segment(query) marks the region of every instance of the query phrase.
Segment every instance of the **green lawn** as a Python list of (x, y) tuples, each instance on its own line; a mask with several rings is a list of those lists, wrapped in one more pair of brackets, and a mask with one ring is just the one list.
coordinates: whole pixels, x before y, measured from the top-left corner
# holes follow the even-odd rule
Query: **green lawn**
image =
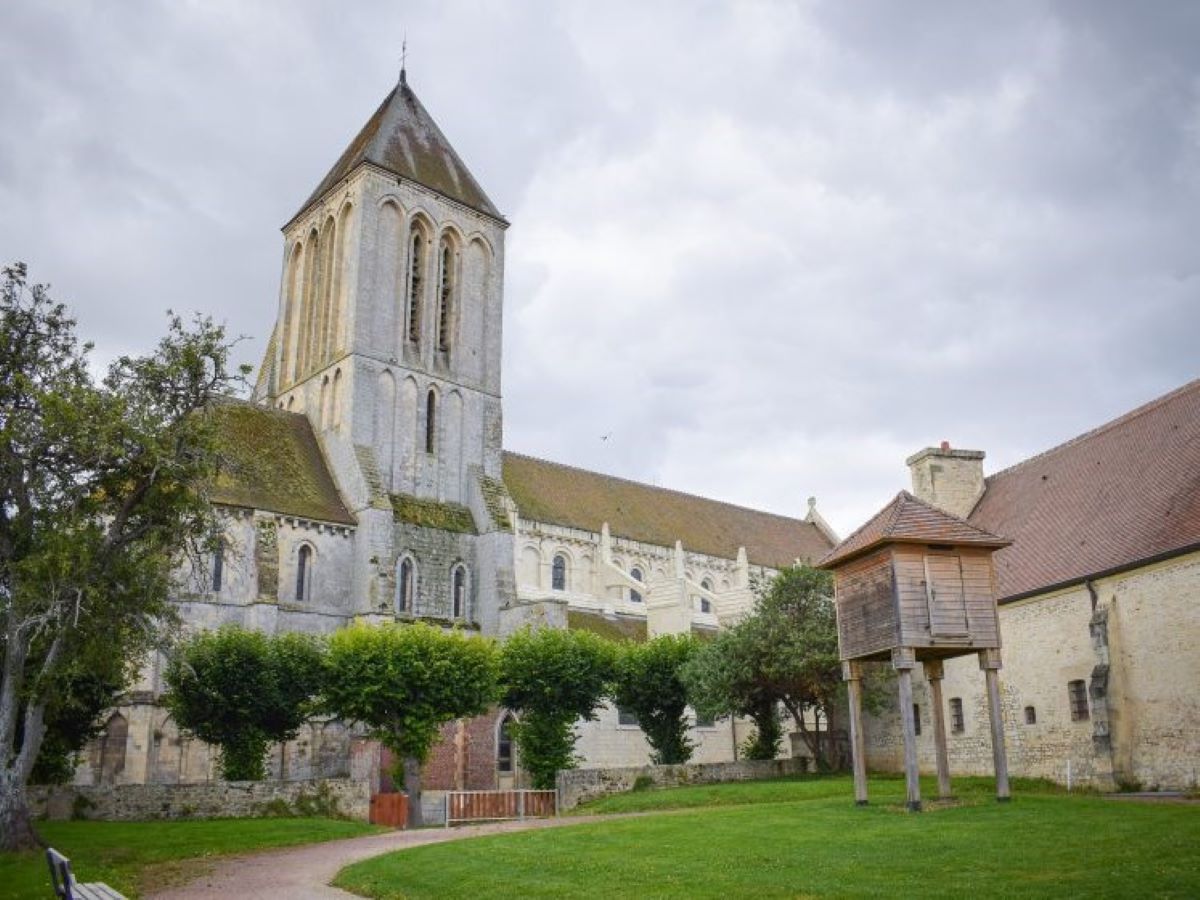
[[(720, 785), (634, 793), (603, 799), (585, 811), (610, 812), (677, 810), (565, 828), (480, 838), (389, 854), (345, 868), (335, 883), (369, 897), (655, 897), (938, 896), (1123, 896), (1200, 897), (1200, 806), (1152, 805), (1065, 794), (1041, 784), (1017, 782), (1013, 802), (1001, 805), (991, 798), (991, 783), (982, 779), (957, 779), (958, 804), (937, 805), (916, 816), (902, 810), (903, 781), (873, 778), (871, 807), (855, 808), (849, 779), (837, 777)], [(934, 785), (922, 784), (929, 797)]]
[[(39, 823), (38, 829), (43, 838), (71, 859), (73, 870), (80, 881), (102, 881), (131, 897), (138, 896), (140, 888), (180, 878), (180, 872), (195, 871), (196, 861), (218, 856), (360, 835), (380, 830), (364, 823), (318, 818), (264, 818), (260, 819), (223, 819), (161, 822), (102, 822), (80, 821)], [(0, 899), (35, 898), (42, 900), (51, 895), (47, 865), (43, 853), (0, 854)]]

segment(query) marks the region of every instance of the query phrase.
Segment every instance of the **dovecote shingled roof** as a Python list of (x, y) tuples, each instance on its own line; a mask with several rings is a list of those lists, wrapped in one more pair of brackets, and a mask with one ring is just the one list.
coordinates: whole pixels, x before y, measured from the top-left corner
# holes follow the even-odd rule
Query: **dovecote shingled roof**
[(502, 216), (464, 164), (441, 131), (402, 77), (303, 205), (302, 211), (318, 200), (363, 163), (373, 164), (497, 220), (504, 221)]
[(324, 522), (353, 525), (354, 520), (343, 503), (322, 454), (310, 423), (305, 416), (246, 402), (229, 400), (216, 404), (212, 411), (216, 421), (222, 463), (212, 494), (213, 502), (223, 505), (262, 510)]
[(1200, 378), (1079, 437), (986, 478), (986, 491), (968, 519), (976, 526), (1010, 536), (1015, 542), (995, 555), (999, 598), (1010, 600), (1195, 548), (1200, 548)]
[(607, 521), (611, 535), (671, 548), (679, 539), (686, 550), (728, 559), (736, 558), (739, 547), (745, 546), (750, 563), (778, 569), (800, 560), (815, 561), (828, 551), (832, 542), (811, 522), (768, 513), (508, 452), (504, 453), (503, 480), (522, 518), (599, 533)]
[(935, 507), (919, 499), (907, 491), (901, 491), (883, 509), (826, 555), (818, 564), (821, 568), (831, 568), (887, 543), (938, 544), (960, 546), (965, 545), (993, 549), (1008, 546), (1009, 541)]

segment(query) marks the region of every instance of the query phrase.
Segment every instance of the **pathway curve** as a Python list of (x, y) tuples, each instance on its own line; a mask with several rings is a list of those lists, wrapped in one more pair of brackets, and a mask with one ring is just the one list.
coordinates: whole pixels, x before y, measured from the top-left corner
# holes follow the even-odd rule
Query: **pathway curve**
[(532, 819), (451, 828), (429, 828), (411, 831), (395, 831), (363, 837), (338, 840), (215, 860), (211, 870), (193, 881), (149, 895), (151, 900), (230, 900), (246, 898), (294, 898), (298, 900), (317, 900), (321, 898), (351, 898), (356, 896), (329, 885), (341, 868), (360, 860), (405, 848), (492, 834), (576, 825), (628, 816), (579, 816), (551, 819)]

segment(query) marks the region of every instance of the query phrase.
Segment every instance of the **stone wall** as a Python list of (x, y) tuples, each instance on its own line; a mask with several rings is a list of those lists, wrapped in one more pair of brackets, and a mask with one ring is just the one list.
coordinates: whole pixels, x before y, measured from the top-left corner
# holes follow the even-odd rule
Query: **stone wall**
[(649, 778), (655, 786), (665, 787), (774, 778), (802, 774), (805, 770), (805, 762), (798, 758), (766, 761), (746, 761), (717, 763), (565, 770), (558, 773), (557, 782), (560, 810), (568, 810), (585, 801), (599, 797), (631, 790), (639, 778)]
[(89, 786), (42, 786), (29, 788), (29, 804), (34, 817), (55, 820), (78, 818), (118, 821), (200, 818), (251, 817), (273, 815), (328, 815), (364, 821), (369, 817), (370, 786), (367, 782), (349, 779), (321, 779), (312, 781), (216, 782), (201, 784), (132, 784)]

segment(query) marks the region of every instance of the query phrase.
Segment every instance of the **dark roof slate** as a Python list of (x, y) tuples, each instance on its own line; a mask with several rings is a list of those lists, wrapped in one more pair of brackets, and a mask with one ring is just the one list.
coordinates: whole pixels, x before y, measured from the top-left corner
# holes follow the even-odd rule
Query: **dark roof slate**
[(818, 564), (821, 568), (831, 568), (887, 543), (912, 543), (999, 548), (1009, 545), (1009, 541), (924, 502), (907, 491), (901, 491), (883, 509), (826, 555)]
[(224, 401), (213, 407), (221, 456), (221, 467), (212, 492), (212, 500), (219, 504), (267, 511), (325, 522), (353, 525), (355, 521), (344, 505), (328, 469), (309, 421), (305, 416), (242, 401)]
[(402, 80), (393, 89), (346, 149), (300, 210), (306, 209), (363, 163), (371, 163), (502, 222), (502, 216), (464, 164), (406, 82)]
[(512, 453), (504, 452), (503, 481), (523, 518), (599, 533), (606, 521), (613, 535), (670, 548), (680, 539), (685, 549), (728, 559), (736, 558), (739, 547), (745, 546), (750, 562), (777, 569), (793, 564), (796, 559), (815, 561), (828, 551), (832, 543), (813, 523), (759, 511)]
[(1200, 545), (1200, 378), (1079, 437), (986, 478), (986, 491), (969, 518), (973, 525), (1013, 537), (1015, 543), (995, 555), (999, 598), (1013, 598)]

